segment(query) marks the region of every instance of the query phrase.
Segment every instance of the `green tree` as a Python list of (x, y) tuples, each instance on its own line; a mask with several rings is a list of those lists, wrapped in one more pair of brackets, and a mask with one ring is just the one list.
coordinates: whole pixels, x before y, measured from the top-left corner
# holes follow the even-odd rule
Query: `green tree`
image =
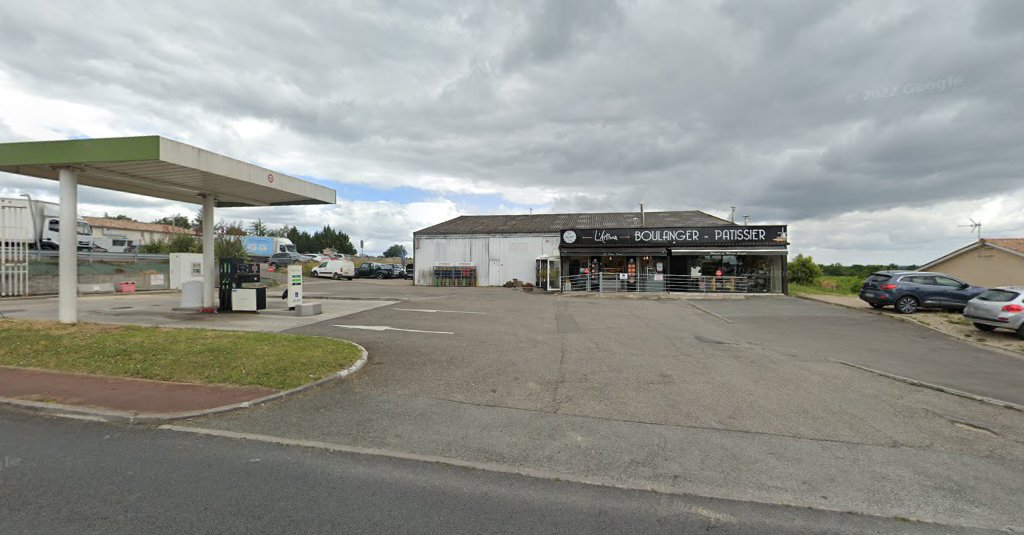
[(103, 218), (110, 219), (119, 220), (136, 221), (136, 220), (126, 215), (122, 214), (118, 214), (114, 216), (109, 215), (108, 213), (104, 212)]
[(201, 252), (201, 241), (192, 235), (183, 233), (170, 236), (167, 240), (168, 253), (196, 253)]
[(261, 219), (257, 219), (251, 223), (248, 227), (249, 234), (255, 236), (268, 236), (270, 231), (268, 226), (264, 223), (263, 223)]
[(239, 236), (246, 236), (247, 234), (242, 222), (238, 221), (227, 223), (222, 221), (217, 224), (218, 235)]
[(797, 255), (795, 259), (788, 264), (789, 281), (798, 284), (813, 285), (822, 277), (822, 270), (813, 260), (810, 256)]
[(204, 210), (201, 206), (196, 212), (195, 216), (193, 217), (192, 222), (191, 228), (201, 234), (203, 230)]
[(386, 258), (392, 258), (399, 257), (403, 258), (407, 256), (407, 251), (404, 245), (395, 244), (386, 249), (381, 255)]
[(183, 228), (192, 228), (190, 219), (186, 216), (179, 214), (174, 214), (176, 215), (161, 218), (152, 222), (156, 224), (161, 224), (170, 225)]

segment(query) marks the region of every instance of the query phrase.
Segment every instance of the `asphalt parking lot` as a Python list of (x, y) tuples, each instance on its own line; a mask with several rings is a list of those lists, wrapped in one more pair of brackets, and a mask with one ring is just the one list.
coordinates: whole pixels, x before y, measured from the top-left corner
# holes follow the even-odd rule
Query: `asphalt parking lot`
[(837, 363), (843, 360), (926, 381), (943, 383), (1019, 403), (1024, 360), (954, 340), (916, 325), (833, 306), (778, 296), (724, 301), (659, 300), (538, 295), (502, 288), (423, 288), (401, 281), (333, 281), (316, 285), (317, 291), (344, 297), (394, 297), (397, 303), (298, 328), (289, 332), (348, 338), (370, 350), (370, 364), (352, 379), (256, 410), (192, 422), (200, 427), (329, 442), (526, 467), (621, 484), (642, 485), (709, 496), (788, 503), (958, 523), (972, 517), (972, 525), (1024, 525), (1018, 505), (1024, 473), (1024, 416), (1020, 412), (901, 383)]

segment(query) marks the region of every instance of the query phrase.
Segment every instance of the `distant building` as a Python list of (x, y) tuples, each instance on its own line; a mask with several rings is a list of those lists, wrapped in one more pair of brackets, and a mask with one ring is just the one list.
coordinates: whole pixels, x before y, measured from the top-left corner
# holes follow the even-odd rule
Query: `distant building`
[(199, 235), (196, 231), (172, 225), (149, 223), (120, 219), (86, 217), (82, 218), (91, 226), (94, 237), (122, 237), (132, 241), (137, 245), (143, 245), (166, 239), (179, 234), (187, 234), (193, 236)]
[(1024, 285), (1024, 238), (985, 238), (926, 264), (919, 269), (923, 271), (935, 271), (949, 274), (975, 285), (987, 287), (1010, 285)]

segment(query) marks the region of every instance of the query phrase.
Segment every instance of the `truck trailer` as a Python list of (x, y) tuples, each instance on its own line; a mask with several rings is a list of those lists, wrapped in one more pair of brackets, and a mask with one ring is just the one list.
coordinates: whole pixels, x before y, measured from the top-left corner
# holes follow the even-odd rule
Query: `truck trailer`
[(298, 253), (296, 247), (289, 238), (278, 237), (256, 236), (244, 236), (240, 239), (249, 256), (257, 260), (266, 260), (275, 253), (288, 252)]
[[(60, 229), (59, 206), (55, 203), (31, 200), (24, 198), (2, 198), (0, 202), (5, 205), (17, 208), (29, 208), (25, 210), (10, 210), (11, 214), (20, 214), (6, 219), (0, 232), (0, 237), (6, 242), (27, 241), (31, 249), (55, 250), (60, 248)], [(92, 228), (82, 218), (76, 219), (77, 241), (75, 245), (78, 250), (91, 250), (93, 246)]]

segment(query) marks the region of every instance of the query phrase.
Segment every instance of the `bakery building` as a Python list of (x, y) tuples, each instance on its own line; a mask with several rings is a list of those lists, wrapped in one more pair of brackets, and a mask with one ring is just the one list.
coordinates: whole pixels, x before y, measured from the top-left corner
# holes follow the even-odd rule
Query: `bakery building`
[(500, 286), (513, 279), (532, 283), (549, 290), (586, 291), (785, 293), (788, 244), (786, 225), (742, 225), (699, 211), (668, 211), (664, 212), (639, 212), (463, 216), (414, 232), (415, 281), (416, 285), (451, 286)]

